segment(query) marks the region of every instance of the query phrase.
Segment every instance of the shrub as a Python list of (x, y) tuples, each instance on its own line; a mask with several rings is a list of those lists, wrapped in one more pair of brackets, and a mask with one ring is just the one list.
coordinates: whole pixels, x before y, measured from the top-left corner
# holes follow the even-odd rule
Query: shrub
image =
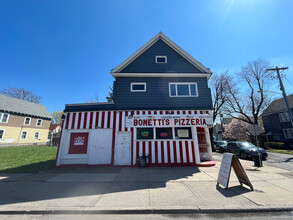
[(272, 148), (273, 149), (281, 149), (285, 148), (285, 143), (281, 142), (265, 142), (264, 145), (265, 148), (268, 149)]

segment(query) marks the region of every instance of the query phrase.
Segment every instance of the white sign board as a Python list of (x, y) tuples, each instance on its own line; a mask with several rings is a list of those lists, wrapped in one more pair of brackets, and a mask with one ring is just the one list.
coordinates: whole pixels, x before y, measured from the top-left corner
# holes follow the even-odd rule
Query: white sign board
[(252, 135), (257, 136), (255, 135), (260, 135), (262, 132), (262, 130), (260, 126), (258, 125), (252, 125), (252, 124), (248, 126), (248, 130)]
[(197, 115), (175, 116), (127, 116), (126, 119), (126, 127), (179, 127), (188, 127), (192, 126), (199, 127), (211, 127), (213, 126), (213, 122), (212, 115), (210, 114), (204, 114), (202, 115)]
[(229, 180), (231, 169), (232, 162), (233, 156), (233, 154), (229, 153), (224, 153), (222, 159), (221, 165), (218, 177), (217, 182), (226, 188), (228, 187)]

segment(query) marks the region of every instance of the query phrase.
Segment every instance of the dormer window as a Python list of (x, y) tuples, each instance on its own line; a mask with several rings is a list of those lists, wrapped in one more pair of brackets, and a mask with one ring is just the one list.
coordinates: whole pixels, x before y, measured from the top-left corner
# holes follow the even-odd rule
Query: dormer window
[(156, 56), (156, 63), (167, 63), (167, 56)]

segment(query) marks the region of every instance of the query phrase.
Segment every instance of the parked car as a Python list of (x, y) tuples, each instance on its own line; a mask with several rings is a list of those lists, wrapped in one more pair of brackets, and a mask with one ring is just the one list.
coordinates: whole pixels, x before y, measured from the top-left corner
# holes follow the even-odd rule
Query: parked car
[(219, 151), (220, 153), (227, 152), (227, 143), (229, 142), (222, 140), (214, 140), (213, 143), (214, 149)]
[[(237, 155), (243, 159), (251, 159), (253, 155), (256, 155), (257, 153), (257, 147), (251, 143), (247, 142), (230, 142), (227, 144), (227, 148), (228, 152), (233, 153)], [(267, 153), (263, 148), (259, 148), (260, 154), (261, 152), (262, 158), (263, 160), (267, 158), (268, 154)]]

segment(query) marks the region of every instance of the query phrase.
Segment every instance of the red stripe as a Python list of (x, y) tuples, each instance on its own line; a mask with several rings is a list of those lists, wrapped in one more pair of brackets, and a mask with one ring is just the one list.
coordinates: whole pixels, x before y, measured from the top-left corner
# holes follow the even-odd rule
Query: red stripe
[(95, 128), (99, 127), (98, 126), (99, 116), (99, 112), (96, 112), (96, 115)]
[(188, 142), (189, 141), (185, 141), (186, 154), (187, 162), (188, 163), (190, 163), (189, 153)]
[(128, 115), (128, 111), (126, 111), (125, 114), (125, 131), (128, 131), (128, 128), (126, 126), (126, 118)]
[(149, 163), (153, 162), (152, 161), (152, 143), (153, 142), (149, 141), (149, 150), (148, 153), (149, 151), (148, 157), (149, 155)]
[(157, 113), (157, 111), (154, 111), (155, 116)]
[[(136, 161), (137, 161), (137, 160), (139, 157), (139, 142), (136, 142)], [(137, 163), (137, 162), (136, 162), (136, 163)]]
[(139, 115), (140, 113), (140, 111), (137, 111), (136, 114)]
[(148, 111), (149, 116), (151, 113), (151, 111)]
[(180, 114), (180, 111), (177, 111), (177, 114)]
[(176, 112), (172, 111), (171, 110), (171, 114), (174, 114)]
[(188, 111), (188, 114), (192, 114), (192, 112), (190, 111)]
[(73, 113), (72, 117), (73, 117), (71, 128), (72, 129), (74, 129), (75, 120), (76, 116), (76, 113)]
[(174, 163), (177, 164), (178, 162), (177, 163), (177, 158), (176, 145), (176, 141), (173, 141), (173, 145), (174, 159)]
[(104, 128), (105, 114), (105, 112), (102, 112), (102, 117), (101, 124), (101, 128)]
[(87, 116), (87, 112), (85, 112), (84, 115), (84, 119), (83, 128), (85, 129), (86, 128)]
[(89, 127), (91, 130), (93, 126), (92, 125), (94, 124), (93, 119), (93, 114), (95, 113), (91, 112), (90, 115), (90, 120)]
[(159, 142), (155, 141), (155, 164), (158, 164), (158, 143)]
[(145, 146), (145, 141), (143, 141), (142, 144), (142, 156), (146, 156), (146, 154), (145, 151), (146, 153), (145, 149), (146, 151)]
[(134, 111), (131, 111), (131, 115), (133, 116), (134, 115)]
[(70, 117), (70, 113), (67, 113), (66, 123), (65, 128), (66, 129), (68, 129), (69, 121)]
[(168, 163), (171, 163), (171, 159), (170, 150), (170, 141), (167, 141), (167, 147), (168, 159)]
[(196, 164), (195, 157), (194, 143), (195, 142), (191, 141), (192, 151), (192, 153), (193, 163)]
[(122, 131), (122, 112), (119, 112), (119, 131)]
[(161, 116), (163, 113), (163, 111), (160, 111)]
[(110, 128), (110, 125), (111, 113), (112, 112), (108, 111), (108, 115), (107, 124), (107, 128)]
[(166, 111), (165, 110), (165, 114), (168, 114), (170, 112)]
[(203, 114), (203, 111), (200, 111), (200, 114)]
[[(133, 164), (133, 137), (134, 139), (133, 134), (134, 130), (132, 126), (131, 131), (131, 164)], [(113, 134), (115, 132), (115, 128), (114, 127), (116, 125), (115, 121), (113, 127)], [(114, 117), (114, 119), (116, 115), (115, 113)]]
[(183, 154), (182, 141), (179, 141), (179, 145), (180, 155), (180, 163), (183, 163)]
[(161, 160), (163, 164), (164, 162), (164, 141), (162, 141), (160, 142), (161, 146)]
[(206, 115), (207, 114), (210, 112), (206, 111)]
[(186, 114), (186, 111), (183, 111), (183, 114)]
[(142, 114), (145, 115), (145, 111), (142, 111)]
[[(115, 143), (116, 127), (116, 111), (114, 111), (113, 123), (112, 138), (112, 146), (111, 161), (112, 166), (114, 163), (114, 157), (115, 147)], [(97, 119), (96, 121), (96, 126), (97, 124)], [(98, 117), (98, 114), (97, 115)]]
[(194, 114), (197, 114), (197, 111), (194, 111)]
[(77, 129), (81, 129), (81, 117), (82, 113), (80, 111), (78, 119), (78, 124)]

